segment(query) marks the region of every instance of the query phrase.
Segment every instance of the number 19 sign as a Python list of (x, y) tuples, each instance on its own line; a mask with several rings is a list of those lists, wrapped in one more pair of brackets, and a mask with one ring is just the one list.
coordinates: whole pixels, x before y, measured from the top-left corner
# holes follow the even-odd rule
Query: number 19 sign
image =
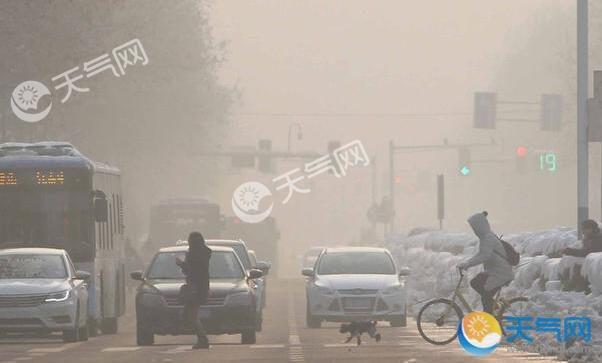
[(547, 151), (549, 152), (544, 152), (540, 153), (539, 158), (539, 169), (540, 171), (549, 172), (556, 172), (557, 170), (557, 157), (555, 152), (553, 152)]

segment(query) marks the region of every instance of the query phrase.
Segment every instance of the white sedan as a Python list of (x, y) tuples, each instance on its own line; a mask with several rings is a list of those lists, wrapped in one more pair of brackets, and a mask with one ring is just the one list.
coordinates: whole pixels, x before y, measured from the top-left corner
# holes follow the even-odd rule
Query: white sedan
[(336, 322), (370, 320), (389, 321), (392, 326), (406, 326), (406, 292), (403, 276), (407, 276), (410, 272), (408, 268), (398, 269), (389, 251), (383, 248), (361, 247), (326, 248), (319, 256), (314, 268), (303, 268), (302, 274), (307, 277), (306, 290), (307, 299), (306, 312), (306, 319), (308, 328), (319, 328), (322, 321), (332, 321)]
[(60, 249), (42, 248), (17, 248), (0, 250), (0, 333), (4, 334), (10, 332), (36, 332), (45, 333), (58, 331), (63, 333), (64, 342), (84, 341), (88, 339), (87, 317), (88, 295), (86, 281), (90, 278), (90, 274), (83, 271), (76, 271), (66, 251)]

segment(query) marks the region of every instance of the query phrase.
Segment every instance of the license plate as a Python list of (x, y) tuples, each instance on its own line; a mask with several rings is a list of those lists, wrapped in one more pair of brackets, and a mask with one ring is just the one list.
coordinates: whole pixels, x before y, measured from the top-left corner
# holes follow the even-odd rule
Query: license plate
[(344, 301), (344, 306), (345, 308), (356, 309), (367, 309), (372, 308), (372, 299), (370, 298), (349, 298)]
[(209, 309), (205, 308), (200, 308), (199, 310), (199, 314), (198, 314), (200, 319), (206, 319), (210, 318), (211, 314), (211, 312)]

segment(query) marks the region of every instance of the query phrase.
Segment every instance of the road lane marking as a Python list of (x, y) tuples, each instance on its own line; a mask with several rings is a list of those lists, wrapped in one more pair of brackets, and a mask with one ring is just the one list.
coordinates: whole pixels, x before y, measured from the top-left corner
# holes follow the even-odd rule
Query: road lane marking
[(286, 346), (283, 344), (258, 344), (254, 345), (250, 345), (249, 347), (252, 349), (274, 349), (283, 348)]
[(136, 351), (142, 348), (140, 347), (109, 347), (102, 350), (100, 351), (103, 352), (127, 352)]
[(17, 361), (20, 361), (31, 360), (34, 358), (32, 357), (19, 357), (14, 359)]
[(62, 347), (48, 348), (35, 348), (28, 350), (28, 353), (57, 353), (65, 351), (65, 350), (71, 348), (68, 346), (60, 346)]
[(327, 348), (331, 348), (346, 347), (355, 347), (358, 345), (355, 343), (332, 343), (330, 344), (324, 344), (323, 346)]
[(292, 292), (289, 287), (288, 294), (288, 315), (289, 339), (289, 343), (288, 358), (290, 362), (297, 362), (301, 363), (305, 362), (303, 350), (300, 339), (298, 334), (296, 321), (295, 310), (295, 302)]
[(163, 351), (160, 353), (167, 354), (175, 354), (182, 353), (188, 350), (192, 350), (190, 345), (183, 345), (175, 348), (170, 349), (165, 351)]

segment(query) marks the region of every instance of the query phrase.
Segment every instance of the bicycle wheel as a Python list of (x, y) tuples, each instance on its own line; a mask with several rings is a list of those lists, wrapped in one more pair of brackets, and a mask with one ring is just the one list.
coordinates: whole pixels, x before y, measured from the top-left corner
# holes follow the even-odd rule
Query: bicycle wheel
[(504, 317), (519, 317), (528, 315), (527, 309), (528, 305), (528, 298), (524, 297), (517, 297), (511, 299), (507, 301), (502, 301), (499, 312), (497, 313), (496, 318), (499, 322), (502, 330), (502, 335), (505, 336), (507, 335), (504, 327), (503, 321)]
[(420, 311), (417, 318), (417, 325), (420, 335), (428, 342), (435, 345), (444, 345), (449, 343), (456, 339), (458, 332), (458, 327), (463, 315), (462, 311), (458, 305), (447, 299), (435, 299), (425, 304)]

